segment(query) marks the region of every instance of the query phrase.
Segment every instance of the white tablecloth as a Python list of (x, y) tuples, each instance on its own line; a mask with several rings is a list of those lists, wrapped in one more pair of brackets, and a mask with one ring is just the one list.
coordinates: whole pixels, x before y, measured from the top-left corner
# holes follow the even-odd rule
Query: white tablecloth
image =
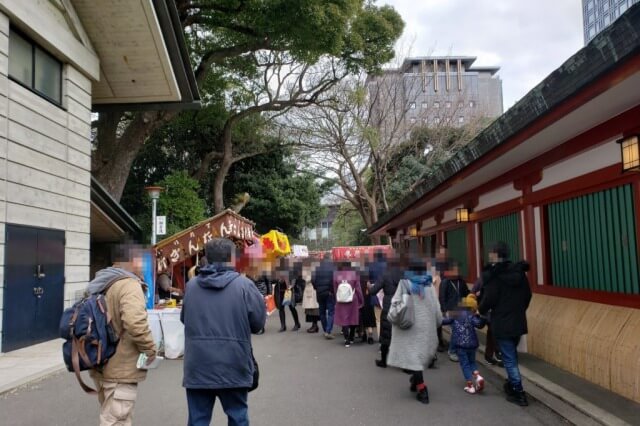
[(180, 314), (181, 310), (178, 308), (169, 308), (165, 309), (158, 309), (148, 310), (148, 318), (151, 331), (153, 335), (154, 341), (159, 349), (162, 348), (165, 358), (172, 359), (177, 359), (184, 355), (184, 327), (180, 320)]

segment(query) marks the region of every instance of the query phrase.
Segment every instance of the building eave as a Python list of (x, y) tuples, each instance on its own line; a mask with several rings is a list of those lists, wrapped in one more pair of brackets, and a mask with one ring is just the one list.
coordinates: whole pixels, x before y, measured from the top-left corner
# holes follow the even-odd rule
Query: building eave
[(99, 209), (107, 215), (109, 219), (113, 222), (134, 240), (140, 240), (142, 235), (142, 230), (140, 226), (129, 214), (107, 191), (92, 175), (91, 180), (91, 202), (96, 205)]
[(78, 16), (91, 40), (100, 61), (100, 78), (93, 81), (92, 100), (92, 110), (96, 112), (119, 110), (147, 110), (188, 108), (192, 109), (200, 107), (200, 97), (186, 44), (182, 26), (174, 0), (139, 0), (123, 3), (115, 3), (103, 0), (72, 0)]

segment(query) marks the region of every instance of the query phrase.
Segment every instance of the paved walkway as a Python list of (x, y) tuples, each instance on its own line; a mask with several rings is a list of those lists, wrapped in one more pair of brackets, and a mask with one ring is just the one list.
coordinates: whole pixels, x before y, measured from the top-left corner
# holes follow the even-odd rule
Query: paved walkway
[(31, 381), (61, 370), (64, 366), (61, 348), (63, 340), (60, 339), (47, 342), (25, 348), (0, 355), (0, 394), (6, 392)]
[[(353, 425), (424, 424), (426, 418), (430, 424), (447, 425), (471, 424), (478, 425), (502, 424), (543, 425), (567, 424), (565, 418), (578, 425), (615, 425), (640, 424), (637, 414), (640, 406), (529, 356), (523, 356), (523, 373), (529, 377), (525, 382), (527, 392), (533, 396), (531, 407), (521, 408), (505, 402), (501, 390), (503, 369), (480, 366), (489, 384), (483, 395), (467, 395), (462, 391), (463, 381), (458, 366), (442, 356), (436, 370), (428, 370), (425, 376), (430, 390), (431, 404), (424, 406), (415, 401), (408, 389), (408, 376), (395, 369), (380, 369), (374, 366), (378, 345), (356, 344), (350, 348), (344, 348), (342, 340), (327, 341), (319, 335), (296, 332), (277, 333), (278, 322), (275, 316), (269, 319), (266, 335), (254, 337), (255, 353), (261, 367), (261, 387), (250, 396), (251, 425)], [(65, 371), (61, 358), (61, 341), (57, 340), (0, 356), (0, 411), (3, 425), (92, 425), (97, 412), (97, 400), (82, 393), (73, 375)], [(141, 386), (141, 394), (136, 410), (136, 425), (178, 425), (186, 423), (186, 403), (181, 385), (182, 361), (165, 361)], [(218, 406), (216, 424), (225, 424)], [(599, 422), (583, 413), (594, 413)], [(32, 380), (53, 374), (42, 380)]]

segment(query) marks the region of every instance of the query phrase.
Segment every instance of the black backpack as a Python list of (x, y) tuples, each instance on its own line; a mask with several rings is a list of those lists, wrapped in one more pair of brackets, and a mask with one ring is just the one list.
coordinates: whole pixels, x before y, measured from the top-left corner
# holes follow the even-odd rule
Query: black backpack
[(60, 322), (59, 329), (60, 337), (66, 340), (63, 344), (63, 357), (68, 371), (74, 372), (79, 383), (83, 390), (88, 393), (96, 393), (96, 391), (84, 383), (80, 375), (81, 371), (104, 367), (111, 357), (115, 354), (120, 336), (116, 335), (111, 323), (111, 317), (107, 310), (107, 304), (104, 296), (109, 288), (116, 282), (127, 276), (119, 276), (108, 283), (101, 293), (87, 296), (63, 312)]

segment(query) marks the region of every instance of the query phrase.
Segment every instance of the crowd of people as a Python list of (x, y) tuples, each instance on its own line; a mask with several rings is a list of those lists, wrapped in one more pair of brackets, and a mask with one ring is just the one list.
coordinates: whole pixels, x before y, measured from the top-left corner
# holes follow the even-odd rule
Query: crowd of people
[[(306, 320), (311, 326), (305, 331), (318, 334), (321, 326), (324, 338), (335, 339), (334, 326), (339, 327), (346, 348), (358, 341), (369, 344), (379, 341), (381, 357), (374, 361), (379, 368), (396, 367), (411, 375), (411, 388), (420, 402), (428, 403), (429, 397), (423, 373), (425, 368), (434, 367), (438, 352), (447, 352), (450, 360), (459, 363), (464, 379), (464, 391), (470, 394), (481, 392), (485, 386), (475, 356), (480, 343), (475, 330), (487, 327), (486, 349), (484, 358), (487, 364), (506, 367), (509, 379), (504, 388), (509, 401), (522, 405), (527, 405), (517, 365), (517, 346), (521, 336), (527, 333), (525, 312), (532, 297), (525, 272), (529, 269), (526, 262), (514, 263), (509, 261), (508, 247), (503, 243), (496, 243), (490, 251), (489, 262), (471, 290), (462, 276), (455, 260), (448, 257), (446, 248), (442, 246), (434, 259), (424, 259), (412, 253), (388, 257), (378, 252), (370, 259), (363, 258), (353, 262), (331, 260), (329, 253), (322, 260), (282, 258), (272, 270), (257, 272), (255, 268), (245, 271), (264, 296), (273, 295), (280, 319), (280, 332), (287, 332), (286, 311), (290, 312), (294, 322), (293, 331), (299, 330), (301, 326), (295, 305), (302, 304)], [(403, 296), (412, 298), (414, 321), (408, 329), (392, 324), (388, 316), (393, 301)], [(442, 326), (450, 328), (448, 343), (444, 339)]]
[[(323, 332), (324, 339), (335, 339), (334, 326), (340, 327), (346, 349), (358, 340), (370, 345), (379, 342), (381, 358), (374, 361), (379, 368), (396, 367), (410, 375), (410, 388), (420, 403), (429, 403), (429, 395), (423, 371), (434, 365), (438, 352), (448, 351), (450, 359), (459, 363), (464, 379), (464, 391), (472, 395), (483, 390), (485, 382), (478, 369), (476, 355), (479, 344), (476, 329), (488, 326), (485, 360), (490, 364), (504, 363), (508, 378), (504, 386), (507, 400), (523, 406), (528, 404), (518, 369), (517, 347), (522, 335), (527, 334), (526, 313), (531, 297), (526, 262), (510, 263), (508, 248), (504, 243), (497, 243), (490, 250), (488, 263), (471, 291), (461, 276), (457, 264), (446, 256), (446, 247), (441, 249), (435, 259), (425, 259), (411, 254), (385, 257), (381, 252), (358, 262), (333, 262), (328, 256), (317, 262), (308, 259), (298, 262), (290, 258), (281, 258), (273, 268), (262, 269), (262, 263), (252, 262), (241, 271), (237, 271), (236, 248), (230, 240), (214, 238), (205, 245), (206, 262), (186, 284), (181, 314), (185, 338), (183, 386), (186, 390), (190, 426), (210, 425), (215, 401), (219, 399), (231, 425), (248, 425), (248, 392), (258, 387), (259, 371), (252, 349), (251, 334), (264, 334), (267, 315), (265, 299), (274, 297), (283, 333), (287, 331), (287, 310), (293, 319), (292, 332), (302, 328), (296, 306), (302, 303), (309, 334)], [(98, 272), (89, 287), (91, 293), (104, 295), (112, 321), (113, 332), (121, 338), (116, 351), (105, 367), (94, 368), (91, 372), (100, 397), (100, 425), (130, 425), (137, 394), (137, 383), (145, 379), (146, 371), (137, 368), (138, 354), (144, 353), (149, 364), (157, 354), (146, 317), (143, 282), (137, 278), (141, 271), (141, 255), (135, 254), (128, 259), (121, 259), (114, 266)], [(449, 343), (444, 342), (442, 326), (450, 327)], [(170, 285), (164, 285), (163, 291), (171, 291)]]

